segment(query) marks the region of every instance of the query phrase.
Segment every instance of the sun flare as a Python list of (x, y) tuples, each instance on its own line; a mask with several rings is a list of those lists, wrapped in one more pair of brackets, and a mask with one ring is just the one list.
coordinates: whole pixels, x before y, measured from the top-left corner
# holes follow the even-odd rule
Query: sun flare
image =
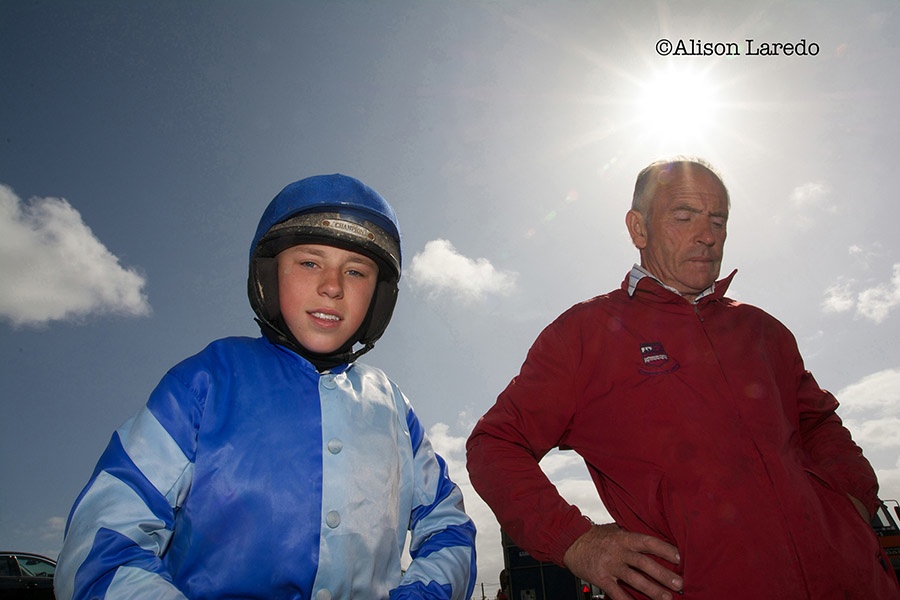
[(681, 142), (702, 139), (711, 129), (715, 122), (717, 103), (716, 87), (710, 83), (704, 73), (683, 69), (672, 68), (658, 73), (642, 85), (637, 104), (638, 113), (637, 118), (645, 135), (669, 142)]

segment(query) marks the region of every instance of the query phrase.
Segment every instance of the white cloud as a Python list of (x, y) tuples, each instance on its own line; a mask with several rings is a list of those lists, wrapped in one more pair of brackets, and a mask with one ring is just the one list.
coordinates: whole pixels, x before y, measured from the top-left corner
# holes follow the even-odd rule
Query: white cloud
[(822, 307), (825, 312), (846, 312), (855, 308), (856, 316), (863, 317), (877, 323), (883, 322), (900, 303), (900, 263), (895, 263), (893, 267), (893, 271), (890, 281), (886, 282), (864, 289), (858, 293), (853, 290), (855, 283), (853, 279), (840, 279), (826, 289)]
[(576, 474), (579, 478), (587, 475), (586, 468), (583, 460), (580, 455), (573, 451), (562, 451), (555, 448), (542, 458), (540, 464), (542, 469), (551, 480), (567, 480)]
[(895, 500), (900, 500), (900, 456), (891, 467), (876, 468), (879, 485), (879, 497), (884, 500), (892, 499)]
[(466, 303), (477, 301), (490, 294), (508, 295), (515, 289), (516, 273), (499, 271), (485, 258), (471, 259), (460, 254), (448, 240), (438, 239), (428, 242), (422, 251), (413, 257), (410, 269), (410, 279), (412, 287), (427, 291), (433, 297), (447, 294)]
[(448, 425), (443, 423), (437, 423), (429, 429), (428, 434), (431, 442), (437, 452), (447, 460), (451, 458), (455, 460), (461, 460), (463, 464), (459, 467), (464, 470), (465, 452), (465, 448), (466, 438), (454, 436), (450, 434)]
[(884, 256), (884, 252), (880, 243), (874, 242), (865, 247), (855, 244), (848, 247), (848, 254), (854, 261), (856, 268), (863, 270), (867, 270), (871, 268), (872, 264)]
[(847, 416), (870, 414), (896, 416), (900, 411), (900, 369), (887, 369), (869, 375), (856, 382), (845, 387), (836, 395), (841, 403), (841, 414)]
[(829, 189), (825, 184), (818, 182), (809, 182), (797, 186), (792, 191), (789, 198), (789, 202), (784, 208), (782, 214), (776, 215), (776, 221), (787, 223), (799, 230), (804, 231), (811, 229), (815, 224), (814, 211), (833, 213), (837, 212), (837, 207), (832, 203), (828, 203)]
[(894, 264), (891, 281), (863, 291), (858, 295), (857, 313), (877, 323), (884, 321), (888, 315), (900, 302), (900, 264)]
[(881, 417), (853, 423), (853, 428), (858, 438), (866, 441), (869, 448), (886, 447), (900, 448), (900, 418), (896, 417)]
[(40, 325), (51, 321), (76, 319), (92, 314), (114, 313), (137, 316), (150, 314), (150, 308), (144, 291), (145, 279), (133, 269), (125, 269), (83, 222), (79, 213), (63, 198), (35, 198), (23, 203), (8, 186), (0, 184), (0, 270), (3, 274), (0, 284), (0, 318), (6, 318), (15, 325)]
[(855, 441), (862, 449), (878, 475), (881, 498), (900, 498), (900, 430), (900, 368), (880, 371), (869, 375), (839, 391), (836, 395), (841, 404), (839, 413)]
[(825, 292), (826, 297), (822, 304), (824, 312), (845, 312), (853, 309), (856, 302), (853, 291), (851, 290), (852, 280), (840, 280), (827, 288)]
[(817, 182), (810, 182), (798, 186), (791, 192), (791, 202), (797, 207), (802, 209), (808, 207), (821, 206), (827, 196), (828, 190), (825, 185)]

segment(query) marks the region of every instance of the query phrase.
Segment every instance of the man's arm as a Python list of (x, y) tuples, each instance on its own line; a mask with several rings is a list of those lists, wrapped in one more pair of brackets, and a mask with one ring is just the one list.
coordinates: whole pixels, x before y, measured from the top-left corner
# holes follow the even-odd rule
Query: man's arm
[(515, 541), (536, 558), (568, 567), (576, 575), (601, 587), (615, 600), (629, 598), (616, 582), (621, 580), (659, 600), (672, 597), (664, 588), (680, 590), (681, 582), (677, 575), (647, 555), (655, 555), (674, 564), (678, 562), (677, 549), (662, 540), (622, 530), (615, 525), (593, 526), (578, 509), (565, 501), (541, 469), (538, 461), (553, 447), (558, 446), (575, 416), (576, 392), (571, 383), (575, 379), (570, 369), (579, 362), (571, 349), (579, 345), (557, 333), (552, 325), (543, 332), (529, 352), (521, 371), (477, 424), (467, 443), (467, 464), (473, 486), (494, 512), (503, 528)]
[[(503, 527), (513, 539), (536, 558), (561, 564), (577, 576), (602, 588), (612, 600), (628, 600), (632, 597), (620, 587), (620, 581), (656, 600), (671, 600), (673, 591), (679, 591), (683, 584), (681, 577), (650, 557), (654, 555), (675, 565), (681, 561), (676, 547), (658, 538), (623, 530), (614, 524), (592, 525), (579, 511), (564, 500), (540, 468), (535, 458), (479, 431), (478, 425), (468, 447), (468, 466), (473, 486), (492, 509)], [(517, 479), (533, 481), (528, 496), (542, 496), (534, 507), (523, 507), (510, 499), (520, 487)], [(545, 546), (532, 545), (540, 522), (559, 523), (559, 528), (551, 543)], [(557, 517), (548, 514), (538, 506), (556, 506), (559, 510)], [(561, 561), (553, 552), (555, 548), (562, 548)], [(508, 477), (512, 472), (518, 477)]]
[(874, 471), (859, 446), (855, 444), (849, 432), (835, 412), (839, 404), (832, 394), (820, 388), (811, 373), (802, 369), (798, 389), (798, 399), (800, 432), (804, 448), (820, 475), (839, 491), (848, 495), (864, 519), (868, 522), (878, 506), (877, 490), (878, 486)]
[(590, 524), (578, 508), (564, 500), (538, 463), (553, 448), (559, 446), (575, 417), (576, 396), (573, 371), (578, 359), (572, 349), (577, 343), (558, 331), (558, 321), (546, 328), (532, 346), (520, 371), (476, 425), (467, 442), (467, 465), (472, 485), (493, 511), (505, 532), (535, 558), (562, 565), (564, 554), (571, 544), (590, 528)]

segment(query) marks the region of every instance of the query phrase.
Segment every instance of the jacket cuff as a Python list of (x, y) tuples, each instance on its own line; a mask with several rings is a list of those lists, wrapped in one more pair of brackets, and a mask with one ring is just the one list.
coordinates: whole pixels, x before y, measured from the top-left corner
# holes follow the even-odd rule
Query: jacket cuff
[(576, 540), (590, 530), (594, 523), (587, 517), (579, 514), (568, 526), (561, 530), (552, 549), (551, 557), (554, 563), (565, 568), (563, 559), (566, 552)]

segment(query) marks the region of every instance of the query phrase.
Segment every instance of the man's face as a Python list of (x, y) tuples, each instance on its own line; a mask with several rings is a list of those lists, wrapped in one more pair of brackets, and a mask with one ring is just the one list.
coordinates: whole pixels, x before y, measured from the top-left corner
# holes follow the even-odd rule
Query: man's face
[(651, 203), (649, 219), (634, 211), (629, 211), (626, 220), (634, 244), (641, 251), (641, 265), (664, 283), (680, 292), (691, 301), (717, 279), (721, 267), (728, 214), (728, 204), (725, 191), (719, 180), (707, 170), (695, 165), (679, 165), (666, 174), (667, 180), (659, 185)]
[(286, 249), (277, 255), (280, 310), (284, 320), (293, 335), (305, 349), (318, 353), (330, 353), (340, 348), (358, 329), (366, 316), (378, 279), (378, 267), (374, 261), (361, 254), (326, 245), (304, 244)]

